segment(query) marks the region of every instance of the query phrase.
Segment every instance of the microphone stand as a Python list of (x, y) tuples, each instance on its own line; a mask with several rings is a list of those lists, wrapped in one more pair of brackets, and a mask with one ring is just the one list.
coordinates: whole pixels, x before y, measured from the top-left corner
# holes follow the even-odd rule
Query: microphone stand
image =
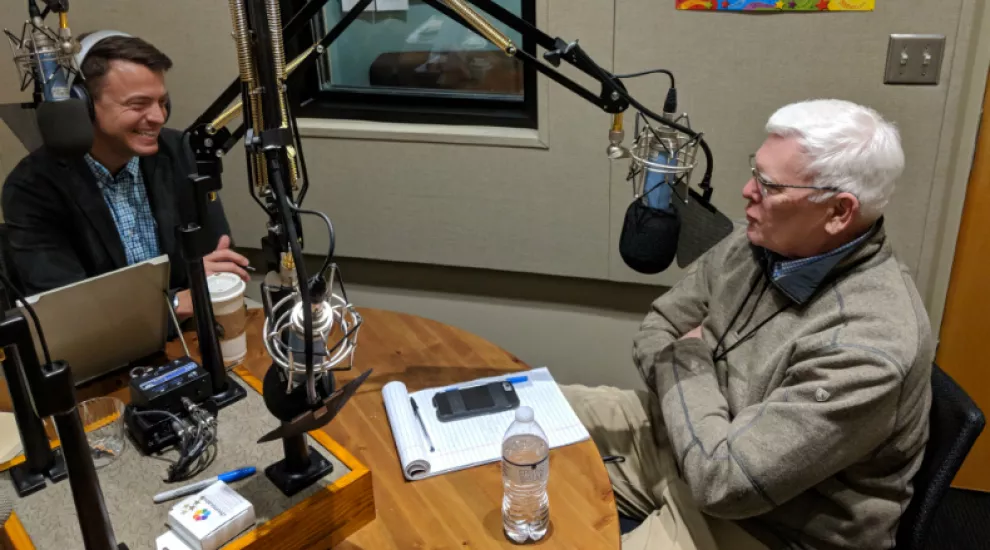
[(219, 409), (225, 407), (246, 397), (246, 390), (229, 377), (222, 358), (203, 258), (211, 252), (216, 243), (207, 241), (203, 226), (207, 218), (208, 203), (214, 201), (222, 185), (220, 176), (222, 167), (218, 150), (220, 141), (213, 136), (207, 136), (201, 127), (189, 133), (191, 147), (196, 158), (196, 172), (188, 176), (193, 193), (195, 220), (183, 224), (178, 229), (188, 276), (196, 324), (196, 328), (202, 366), (210, 374), (213, 394), (212, 399)]
[(128, 550), (125, 544), (117, 544), (82, 423), (78, 413), (74, 386), (69, 365), (62, 360), (41, 366), (34, 348), (34, 341), (27, 321), (20, 311), (10, 311), (0, 322), (0, 346), (13, 351), (12, 361), (27, 374), (35, 404), (41, 417), (53, 416), (63, 453), (76, 512), (86, 550)]
[[(263, 119), (263, 127), (253, 129), (258, 135), (250, 135), (249, 152), (261, 151), (264, 155), (271, 195), (267, 196), (270, 207), (266, 209), (274, 220), (272, 225), (281, 226), (279, 244), (271, 243), (276, 250), (283, 242), (290, 251), (294, 262), (303, 314), (311, 316), (312, 294), (301, 250), (300, 226), (289, 205), (292, 194), (288, 171), (290, 161), (286, 148), (293, 144), (293, 133), (282, 125), (288, 113), (283, 113), (280, 97), (282, 84), (276, 70), (275, 42), (281, 42), (281, 21), (272, 20), (275, 14), (265, 5), (275, 0), (248, 0), (244, 2), (248, 9), (248, 27), (254, 37), (255, 68), (259, 87), (263, 92), (260, 97), (259, 105)], [(284, 458), (265, 468), (266, 477), (286, 495), (290, 496), (309, 486), (332, 471), (332, 463), (307, 444), (304, 433), (282, 438)], [(307, 367), (306, 383), (311, 382), (313, 358), (312, 322), (310, 318), (304, 340), (304, 355)], [(312, 407), (320, 405), (309, 395), (303, 396), (302, 392), (292, 392), (301, 405)], [(283, 425), (290, 419), (281, 418)], [(270, 369), (280, 369), (274, 363)]]
[[(31, 400), (31, 393), (21, 365), (17, 347), (9, 344), (5, 344), (0, 353), (4, 373), (11, 399), (16, 423), (22, 444), (24, 458), (24, 462), (10, 469), (12, 482), (18, 496), (22, 497), (44, 488), (48, 478), (54, 483), (66, 478), (66, 468), (61, 448), (52, 450), (43, 422)], [(13, 304), (6, 288), (0, 283), (0, 322), (4, 321)]]

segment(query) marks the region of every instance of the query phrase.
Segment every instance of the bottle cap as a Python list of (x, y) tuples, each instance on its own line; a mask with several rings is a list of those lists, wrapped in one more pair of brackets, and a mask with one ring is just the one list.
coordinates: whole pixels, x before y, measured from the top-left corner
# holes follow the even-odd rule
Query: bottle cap
[(516, 411), (515, 420), (521, 422), (532, 422), (534, 419), (534, 412), (532, 408), (528, 406), (520, 406)]

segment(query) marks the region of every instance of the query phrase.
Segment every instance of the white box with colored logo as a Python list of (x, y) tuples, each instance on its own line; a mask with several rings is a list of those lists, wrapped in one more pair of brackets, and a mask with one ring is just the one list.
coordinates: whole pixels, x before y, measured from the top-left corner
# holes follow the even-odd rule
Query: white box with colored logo
[(252, 504), (220, 480), (200, 492), (181, 501), (170, 509), (167, 524), (183, 541), (195, 550), (216, 550), (246, 530), (254, 526), (256, 519), (255, 512)]

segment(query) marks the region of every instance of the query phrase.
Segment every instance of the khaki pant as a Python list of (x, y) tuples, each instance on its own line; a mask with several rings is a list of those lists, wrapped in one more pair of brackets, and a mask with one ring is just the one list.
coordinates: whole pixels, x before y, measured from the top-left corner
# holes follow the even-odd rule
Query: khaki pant
[(561, 386), (563, 393), (590, 434), (601, 454), (623, 456), (625, 461), (606, 463), (619, 513), (644, 522), (640, 526), (622, 537), (622, 550), (763, 550), (767, 548), (733, 522), (708, 516), (699, 511), (684, 481), (679, 477), (675, 460), (671, 452), (665, 428), (651, 419), (661, 418), (658, 399), (649, 392), (626, 390), (608, 387)]

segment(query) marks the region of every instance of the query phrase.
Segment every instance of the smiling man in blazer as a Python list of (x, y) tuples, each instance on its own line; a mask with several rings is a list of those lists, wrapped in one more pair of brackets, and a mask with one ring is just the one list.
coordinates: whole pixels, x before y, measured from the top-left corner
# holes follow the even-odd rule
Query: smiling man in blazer
[[(164, 75), (173, 64), (167, 56), (145, 40), (114, 31), (100, 31), (81, 36), (81, 51), (76, 58), (83, 77), (73, 87), (73, 95), (87, 100), (94, 127), (94, 143), (88, 154), (66, 158), (42, 146), (23, 159), (9, 175), (2, 190), (2, 205), (12, 263), (28, 294), (46, 291), (167, 253), (172, 266), (170, 286), (174, 291), (173, 306), (182, 319), (193, 314), (176, 226), (189, 221), (195, 212), (189, 177), (195, 162), (179, 131), (164, 128), (171, 108)], [(220, 200), (210, 203), (203, 230), (218, 248), (204, 259), (207, 273), (232, 272), (247, 280), (247, 259), (230, 249), (229, 227)]]

